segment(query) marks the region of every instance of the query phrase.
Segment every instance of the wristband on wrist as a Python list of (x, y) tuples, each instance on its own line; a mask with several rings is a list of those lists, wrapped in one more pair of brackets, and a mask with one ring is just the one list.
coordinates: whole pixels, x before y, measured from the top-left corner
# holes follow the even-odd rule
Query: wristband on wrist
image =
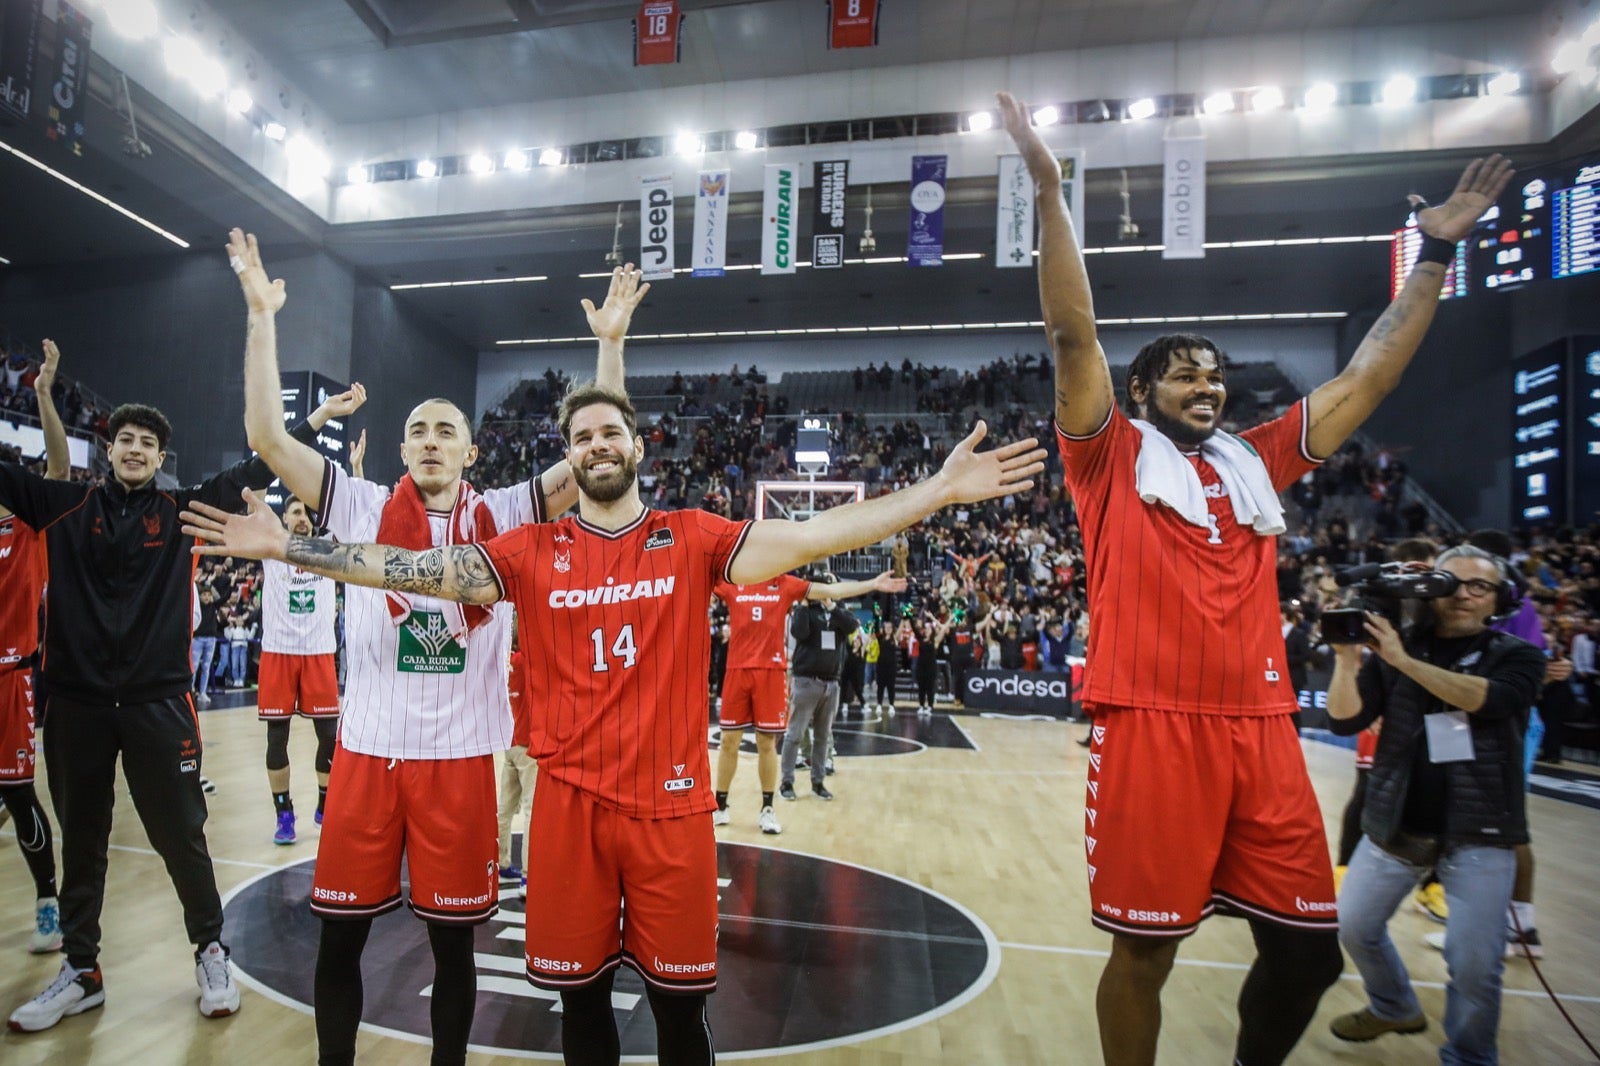
[(1444, 266), (1448, 266), (1453, 262), (1456, 251), (1456, 243), (1443, 239), (1424, 234), (1417, 258), (1416, 263), (1434, 263)]

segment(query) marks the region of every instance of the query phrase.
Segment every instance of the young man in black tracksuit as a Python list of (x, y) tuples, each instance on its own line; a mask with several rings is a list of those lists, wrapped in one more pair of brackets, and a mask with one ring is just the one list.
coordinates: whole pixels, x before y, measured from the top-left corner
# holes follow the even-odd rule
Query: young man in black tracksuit
[[(119, 751), (136, 810), (182, 901), (189, 940), (195, 944), (201, 1014), (221, 1018), (239, 1009), (239, 994), (221, 937), (223, 913), (204, 833), (207, 810), (200, 779), (202, 745), (195, 708), (189, 697), (192, 573), (191, 539), (181, 535), (178, 514), (192, 500), (240, 511), (242, 488), (266, 488), (274, 477), (260, 459), (248, 459), (193, 487), (164, 492), (154, 482), (172, 432), (166, 418), (153, 407), (129, 404), (114, 411), (109, 423), (111, 475), (102, 486), (45, 480), (14, 464), (0, 462), (0, 503), (44, 536), (50, 565), (42, 673), (47, 686), (44, 749), (50, 792), (61, 829), (63, 872), (60, 906), (66, 961), (52, 984), (9, 1016), (10, 1029), (34, 1032), (104, 1003), (98, 959), (117, 755)], [(315, 434), (308, 422), (296, 434)]]

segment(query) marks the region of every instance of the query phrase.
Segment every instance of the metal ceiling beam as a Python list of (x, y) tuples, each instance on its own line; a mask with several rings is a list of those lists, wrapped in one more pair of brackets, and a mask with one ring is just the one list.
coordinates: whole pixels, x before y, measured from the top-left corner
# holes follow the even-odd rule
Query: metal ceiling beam
[[(385, 49), (407, 47), (604, 22), (618, 22), (631, 18), (637, 10), (637, 4), (625, 3), (613, 4), (606, 7), (545, 14), (539, 11), (536, 0), (505, 0), (512, 19), (510, 23), (491, 23), (423, 33), (396, 34), (370, 0), (344, 0)], [(680, 10), (685, 13), (716, 8), (774, 3), (779, 0), (680, 0)]]

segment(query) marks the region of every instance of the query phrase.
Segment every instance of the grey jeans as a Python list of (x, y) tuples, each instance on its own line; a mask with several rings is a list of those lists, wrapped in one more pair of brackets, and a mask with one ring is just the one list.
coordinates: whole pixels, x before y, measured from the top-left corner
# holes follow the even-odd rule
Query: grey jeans
[(809, 728), (812, 733), (812, 742), (808, 758), (813, 784), (821, 784), (825, 781), (827, 757), (830, 745), (832, 725), (838, 709), (840, 689), (838, 682), (796, 675), (792, 679), (792, 696), (790, 717), (784, 740), (781, 762), (781, 781), (792, 784), (801, 743)]

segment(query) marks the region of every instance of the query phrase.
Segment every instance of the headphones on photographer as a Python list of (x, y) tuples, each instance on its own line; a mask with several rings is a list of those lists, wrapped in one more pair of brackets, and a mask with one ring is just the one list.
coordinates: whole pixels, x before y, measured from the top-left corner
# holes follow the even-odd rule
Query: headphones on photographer
[(1501, 580), (1497, 585), (1492, 620), (1499, 620), (1509, 617), (1519, 609), (1525, 596), (1525, 585), (1520, 574), (1502, 557), (1472, 545), (1464, 544), (1447, 550), (1437, 555), (1434, 566), (1441, 569), (1444, 562), (1456, 558), (1471, 558), (1488, 560), (1495, 565), (1501, 576)]

